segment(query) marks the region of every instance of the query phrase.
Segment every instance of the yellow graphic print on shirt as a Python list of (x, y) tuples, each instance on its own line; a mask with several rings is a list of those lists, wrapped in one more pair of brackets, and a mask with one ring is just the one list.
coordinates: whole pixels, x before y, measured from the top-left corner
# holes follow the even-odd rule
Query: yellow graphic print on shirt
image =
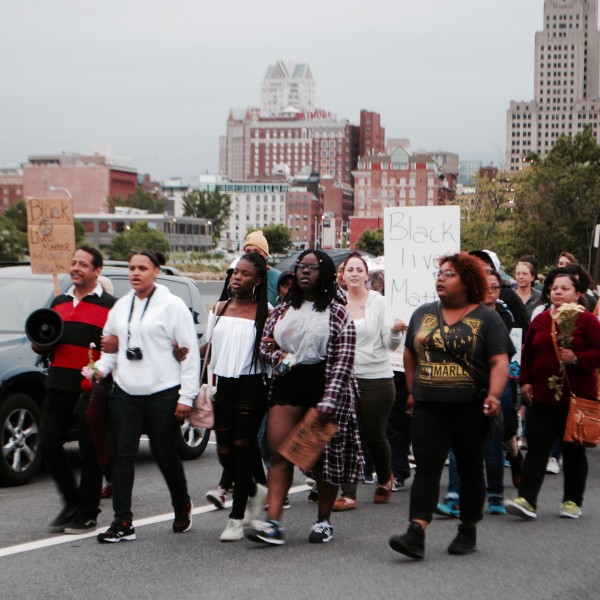
[(467, 387), (471, 388), (475, 385), (471, 375), (463, 366), (454, 360), (455, 356), (461, 359), (469, 368), (473, 369), (473, 358), (475, 354), (477, 342), (477, 335), (484, 323), (479, 319), (467, 316), (452, 326), (444, 325), (444, 329), (447, 346), (447, 350), (440, 332), (438, 318), (436, 314), (425, 314), (415, 338), (415, 349), (419, 358), (419, 365), (418, 376), (420, 384), (426, 387)]

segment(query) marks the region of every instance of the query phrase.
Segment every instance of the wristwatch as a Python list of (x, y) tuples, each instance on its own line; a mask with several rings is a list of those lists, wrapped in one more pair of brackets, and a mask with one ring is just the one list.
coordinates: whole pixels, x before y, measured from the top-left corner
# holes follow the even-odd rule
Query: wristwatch
[(577, 356), (575, 354), (575, 357), (572, 363), (573, 365), (577, 365), (579, 364), (579, 360)]

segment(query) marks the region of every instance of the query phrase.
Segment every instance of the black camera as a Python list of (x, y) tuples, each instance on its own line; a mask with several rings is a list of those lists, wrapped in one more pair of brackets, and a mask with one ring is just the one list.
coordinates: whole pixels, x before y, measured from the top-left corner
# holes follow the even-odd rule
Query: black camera
[(142, 360), (143, 356), (142, 349), (138, 347), (133, 347), (135, 348), (127, 348), (126, 353), (126, 358), (133, 361), (138, 360)]

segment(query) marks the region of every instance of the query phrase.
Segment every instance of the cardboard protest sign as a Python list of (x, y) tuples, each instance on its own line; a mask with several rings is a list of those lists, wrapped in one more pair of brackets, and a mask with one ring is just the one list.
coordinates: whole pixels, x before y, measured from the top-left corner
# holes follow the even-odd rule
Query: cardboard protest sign
[(319, 419), (319, 412), (314, 408), (310, 408), (304, 417), (290, 433), (276, 451), (286, 459), (305, 471), (311, 470), (323, 453), (326, 446), (331, 440), (337, 431), (337, 425), (333, 422), (322, 424)]
[[(386, 318), (390, 324), (394, 318), (401, 318), (408, 323), (415, 309), (423, 304), (437, 300), (434, 275), (439, 268), (437, 258), (460, 251), (460, 206), (432, 206), (430, 207), (396, 207), (384, 209), (385, 286)], [(393, 369), (402, 369), (401, 350), (390, 354)]]
[(71, 260), (75, 250), (75, 242), (72, 198), (27, 198), (26, 205), (28, 232), (29, 254), (33, 273), (40, 274), (49, 274), (66, 273), (70, 271)]

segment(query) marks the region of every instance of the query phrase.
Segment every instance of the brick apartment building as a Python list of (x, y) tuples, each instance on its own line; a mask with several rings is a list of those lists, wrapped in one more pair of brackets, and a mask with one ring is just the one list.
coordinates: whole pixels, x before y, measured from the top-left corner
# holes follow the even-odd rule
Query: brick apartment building
[(119, 196), (125, 197), (135, 192), (138, 184), (136, 169), (124, 161), (116, 160), (104, 155), (57, 154), (30, 156), (23, 168), (23, 197), (50, 197), (60, 195), (72, 195), (75, 213), (89, 213), (108, 212), (107, 198)]
[(4, 169), (0, 169), (0, 213), (3, 213), (8, 208), (18, 201), (23, 199), (23, 175), (21, 169), (15, 169), (8, 168)]

